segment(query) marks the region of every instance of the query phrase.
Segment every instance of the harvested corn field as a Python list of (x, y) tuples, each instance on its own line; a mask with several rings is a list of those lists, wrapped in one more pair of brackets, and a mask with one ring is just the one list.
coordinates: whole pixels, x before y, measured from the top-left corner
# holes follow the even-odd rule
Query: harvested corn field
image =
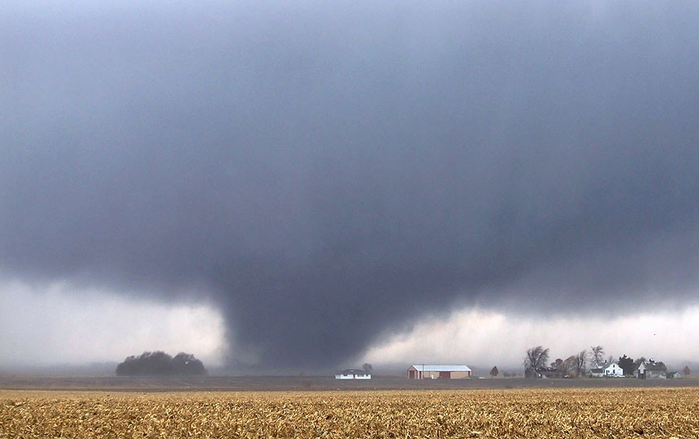
[(699, 437), (699, 389), (587, 389), (543, 390), (521, 389), (504, 390), (315, 392), (202, 392), (136, 393), (0, 391), (0, 438), (75, 437), (179, 438), (190, 437), (325, 437), (350, 438), (367, 437), (416, 438), (420, 437), (541, 438), (604, 438), (637, 437), (690, 438)]

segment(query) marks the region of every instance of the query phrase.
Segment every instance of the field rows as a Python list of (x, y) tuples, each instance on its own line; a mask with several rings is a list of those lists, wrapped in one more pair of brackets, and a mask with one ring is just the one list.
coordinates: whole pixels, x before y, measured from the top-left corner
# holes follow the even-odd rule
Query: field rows
[(134, 393), (0, 391), (0, 438), (73, 437), (179, 438), (190, 437), (308, 437), (351, 438), (367, 437), (414, 438), (427, 437), (534, 438), (611, 438), (632, 437), (699, 438), (699, 389), (614, 389), (419, 391), (307, 392), (251, 392), (229, 393), (214, 392)]

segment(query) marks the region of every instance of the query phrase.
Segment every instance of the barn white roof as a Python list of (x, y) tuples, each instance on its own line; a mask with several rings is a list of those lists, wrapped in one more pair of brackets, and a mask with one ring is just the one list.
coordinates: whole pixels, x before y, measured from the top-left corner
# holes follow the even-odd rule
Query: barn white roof
[(421, 372), (470, 372), (471, 370), (468, 366), (464, 365), (443, 365), (421, 364), (413, 364), (411, 367)]

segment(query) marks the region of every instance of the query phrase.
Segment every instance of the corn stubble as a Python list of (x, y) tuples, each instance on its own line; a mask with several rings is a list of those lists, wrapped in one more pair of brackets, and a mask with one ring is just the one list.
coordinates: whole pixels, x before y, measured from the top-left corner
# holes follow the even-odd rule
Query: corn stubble
[(356, 438), (363, 437), (413, 438), (435, 437), (524, 438), (604, 438), (637, 437), (690, 438), (699, 437), (699, 389), (609, 389), (442, 391), (284, 392), (205, 393), (201, 392), (157, 393), (54, 392), (0, 391), (0, 438), (81, 437), (157, 438), (212, 437), (280, 437)]

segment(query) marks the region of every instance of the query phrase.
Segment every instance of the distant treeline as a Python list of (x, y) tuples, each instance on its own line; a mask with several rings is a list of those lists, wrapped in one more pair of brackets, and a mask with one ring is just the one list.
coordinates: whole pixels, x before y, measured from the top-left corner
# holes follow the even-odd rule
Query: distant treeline
[(153, 352), (145, 352), (138, 356), (128, 356), (125, 361), (117, 365), (116, 370), (116, 375), (121, 376), (142, 376), (183, 375), (206, 375), (206, 370), (202, 362), (190, 354), (184, 353), (180, 353), (173, 357), (162, 351), (157, 351)]

